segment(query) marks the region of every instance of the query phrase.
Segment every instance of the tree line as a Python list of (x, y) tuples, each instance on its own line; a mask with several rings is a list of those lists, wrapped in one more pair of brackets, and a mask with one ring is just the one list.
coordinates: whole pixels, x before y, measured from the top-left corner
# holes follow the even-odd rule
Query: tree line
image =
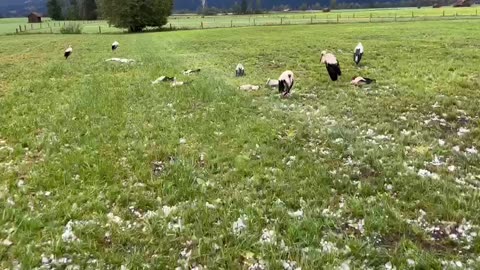
[(54, 20), (96, 20), (98, 17), (98, 13), (96, 0), (48, 0), (47, 5), (48, 11), (48, 15)]

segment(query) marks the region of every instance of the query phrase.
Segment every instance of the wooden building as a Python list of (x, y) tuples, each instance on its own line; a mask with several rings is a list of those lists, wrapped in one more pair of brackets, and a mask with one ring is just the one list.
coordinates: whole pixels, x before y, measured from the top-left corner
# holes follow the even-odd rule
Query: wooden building
[(28, 22), (31, 23), (40, 23), (42, 22), (42, 18), (41, 14), (40, 14), (36, 12), (33, 12), (28, 15)]

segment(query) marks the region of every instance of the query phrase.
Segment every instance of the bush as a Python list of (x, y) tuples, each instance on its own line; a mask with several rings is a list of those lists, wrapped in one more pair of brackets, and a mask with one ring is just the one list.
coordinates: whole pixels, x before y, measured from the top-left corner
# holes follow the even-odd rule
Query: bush
[(67, 25), (62, 27), (60, 30), (61, 33), (64, 34), (81, 34), (82, 32), (82, 28), (81, 24), (77, 23), (71, 23)]

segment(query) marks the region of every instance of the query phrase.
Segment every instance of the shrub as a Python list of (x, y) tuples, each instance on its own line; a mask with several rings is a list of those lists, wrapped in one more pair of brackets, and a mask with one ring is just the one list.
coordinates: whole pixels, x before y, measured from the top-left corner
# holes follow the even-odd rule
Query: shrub
[(77, 23), (69, 23), (68, 25), (64, 26), (60, 29), (60, 32), (63, 34), (81, 34), (82, 32), (82, 28), (81, 24)]

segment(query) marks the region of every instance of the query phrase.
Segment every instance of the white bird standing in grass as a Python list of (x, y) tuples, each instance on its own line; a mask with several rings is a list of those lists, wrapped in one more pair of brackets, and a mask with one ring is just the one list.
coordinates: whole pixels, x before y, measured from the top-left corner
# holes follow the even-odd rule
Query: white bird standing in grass
[(373, 83), (376, 81), (374, 79), (366, 78), (360, 76), (356, 76), (352, 78), (351, 83), (352, 84), (355, 86), (360, 86)]
[(242, 64), (238, 64), (236, 67), (236, 77), (246, 76), (245, 75), (245, 69), (243, 65)]
[(362, 58), (364, 51), (363, 45), (360, 43), (358, 43), (354, 50), (354, 63), (355, 61), (356, 65), (360, 65), (359, 64)]
[(120, 44), (118, 43), (120, 42), (114, 41), (112, 44), (112, 51), (113, 51), (117, 50)]
[(72, 46), (70, 44), (69, 47), (65, 50), (64, 55), (65, 59), (67, 60), (70, 55), (72, 54), (73, 50)]
[(321, 56), (321, 63), (325, 63), (328, 73), (332, 81), (337, 81), (338, 77), (342, 75), (339, 63), (335, 56), (332, 54), (325, 51), (322, 51)]
[(281, 74), (278, 80), (279, 81), (278, 88), (280, 93), (282, 93), (282, 97), (285, 97), (290, 94), (291, 89), (293, 88), (294, 82), (294, 75), (292, 71), (288, 70)]

